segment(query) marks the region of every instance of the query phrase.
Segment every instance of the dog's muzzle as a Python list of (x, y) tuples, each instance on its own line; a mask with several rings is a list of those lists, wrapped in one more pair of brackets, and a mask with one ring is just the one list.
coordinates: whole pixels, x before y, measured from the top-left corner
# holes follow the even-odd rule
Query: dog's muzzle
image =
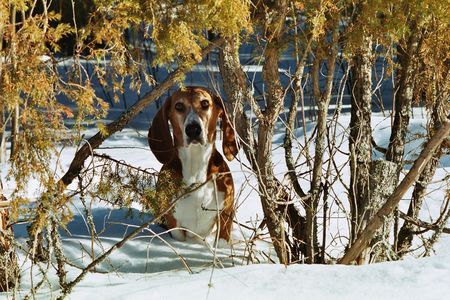
[(202, 144), (203, 142), (202, 133), (202, 129), (199, 123), (197, 122), (193, 122), (188, 124), (187, 125), (185, 128), (185, 133), (188, 139), (187, 140), (188, 144), (194, 143), (198, 143)]

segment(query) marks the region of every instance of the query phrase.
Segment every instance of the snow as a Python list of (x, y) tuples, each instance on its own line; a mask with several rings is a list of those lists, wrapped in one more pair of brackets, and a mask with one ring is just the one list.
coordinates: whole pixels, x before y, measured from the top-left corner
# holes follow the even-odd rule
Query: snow
[[(151, 225), (98, 266), (94, 273), (89, 273), (75, 288), (69, 299), (278, 299), (406, 299), (446, 299), (450, 293), (450, 236), (444, 235), (436, 247), (436, 255), (426, 258), (408, 257), (402, 261), (360, 266), (324, 265), (292, 265), (287, 267), (269, 262), (267, 255), (275, 259), (273, 249), (268, 242), (268, 236), (263, 234), (250, 248), (248, 242), (254, 232), (241, 226), (234, 225), (232, 246), (221, 242), (215, 250), (212, 236), (205, 243), (191, 242), (180, 242), (172, 239), (165, 229), (157, 225)], [(138, 226), (150, 219), (150, 215), (141, 213), (137, 204), (130, 209), (112, 207), (105, 203), (92, 201), (92, 213), (99, 240), (92, 241), (80, 201), (76, 199), (73, 203), (74, 217), (65, 230), (61, 230), (65, 255), (76, 265), (84, 266), (92, 261), (90, 254), (99, 255), (119, 241)], [(257, 227), (263, 215), (258, 196), (256, 179), (246, 167), (247, 162), (241, 150), (237, 160), (229, 163), (235, 183), (238, 210), (236, 220), (247, 227)], [(104, 153), (139, 167), (159, 170), (160, 166), (147, 146), (146, 131), (126, 129), (109, 138), (96, 153)], [(426, 221), (435, 220), (439, 212), (447, 182), (437, 181), (432, 184), (421, 217)], [(18, 298), (24, 298), (32, 284), (36, 284), (40, 278), (36, 267), (32, 268), (24, 253), (19, 253), (23, 271)], [(384, 148), (389, 143), (390, 119), (380, 114), (373, 115), (374, 140)], [(283, 134), (279, 133), (274, 138), (273, 149), (275, 172), (282, 181), (285, 169), (284, 162), (284, 152), (280, 145), (283, 141)], [(345, 213), (338, 207), (332, 207), (337, 218), (330, 222), (330, 236), (345, 235), (348, 231)], [(59, 295), (57, 275), (52, 269), (47, 277), (52, 286), (47, 285), (38, 292), (37, 299), (55, 298)], [(75, 149), (68, 147), (62, 153), (58, 174), (62, 175), (72, 159)], [(419, 115), (411, 121), (412, 137), (423, 130), (426, 120)], [(442, 159), (435, 178), (441, 179), (448, 175), (449, 156)], [(14, 229), (17, 240), (24, 245), (26, 238), (26, 224), (16, 224)], [(408, 145), (406, 152), (413, 159), (420, 151), (421, 140), (415, 140)], [(335, 256), (342, 255), (343, 244), (329, 242), (327, 251)], [(350, 120), (349, 114), (344, 114), (339, 118), (338, 135), (344, 133)], [(35, 197), (39, 194), (39, 185), (35, 182), (31, 182), (28, 194)], [(81, 272), (77, 267), (68, 267), (68, 278), (73, 279)], [(336, 153), (337, 165), (343, 164), (346, 156)], [(5, 182), (7, 165), (3, 164), (0, 169), (3, 182)], [(338, 186), (335, 191), (338, 196), (346, 197), (344, 189)], [(297, 132), (299, 144), (303, 141), (303, 130), (299, 128)], [(348, 151), (347, 141), (342, 141), (341, 150)], [(399, 207), (406, 211), (408, 203), (405, 199)], [(307, 135), (311, 134), (314, 126), (307, 124)], [(342, 176), (348, 181), (348, 170), (344, 169)], [(182, 257), (193, 274), (183, 265)], [(95, 131), (88, 131), (85, 136), (91, 136)], [(7, 190), (11, 191), (14, 186), (8, 185)], [(249, 263), (250, 255), (254, 263)]]
[[(223, 269), (216, 269), (210, 282), (211, 270), (205, 270), (197, 274), (188, 275), (184, 272), (164, 272), (156, 274), (146, 275), (128, 274), (122, 277), (108, 275), (108, 286), (104, 287), (106, 295), (113, 296), (114, 299), (269, 299), (427, 299), (445, 299), (448, 295), (449, 290), (448, 277), (450, 273), (450, 258), (446, 257), (435, 257), (392, 263), (384, 263), (359, 267), (354, 266), (300, 265), (289, 266), (261, 264)], [(92, 299), (92, 295), (99, 292), (98, 282), (106, 275), (91, 274), (77, 289), (77, 293), (73, 295), (72, 299)]]

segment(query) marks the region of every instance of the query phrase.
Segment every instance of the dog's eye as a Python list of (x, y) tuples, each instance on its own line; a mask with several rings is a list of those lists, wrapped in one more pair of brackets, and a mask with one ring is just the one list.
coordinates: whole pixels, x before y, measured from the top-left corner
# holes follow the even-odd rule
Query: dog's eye
[(184, 111), (184, 105), (181, 103), (179, 102), (175, 104), (175, 109), (180, 112)]
[(201, 106), (203, 109), (207, 109), (209, 106), (209, 102), (208, 100), (205, 100), (201, 101)]

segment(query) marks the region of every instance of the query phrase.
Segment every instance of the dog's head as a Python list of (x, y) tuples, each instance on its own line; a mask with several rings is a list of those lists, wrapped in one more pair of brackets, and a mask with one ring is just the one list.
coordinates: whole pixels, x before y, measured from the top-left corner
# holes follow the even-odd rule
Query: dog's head
[[(150, 147), (152, 151), (160, 162), (164, 164), (171, 161), (176, 152), (175, 148), (186, 147), (192, 144), (199, 144), (204, 145), (214, 143), (216, 136), (216, 126), (220, 117), (221, 120), (221, 128), (223, 131), (223, 152), (227, 159), (231, 161), (235, 156), (239, 149), (235, 137), (235, 133), (227, 117), (222, 100), (217, 96), (208, 91), (206, 88), (198, 87), (185, 87), (172, 94), (157, 113), (149, 130), (148, 138)], [(173, 138), (171, 134), (169, 128), (169, 121), (172, 127)]]

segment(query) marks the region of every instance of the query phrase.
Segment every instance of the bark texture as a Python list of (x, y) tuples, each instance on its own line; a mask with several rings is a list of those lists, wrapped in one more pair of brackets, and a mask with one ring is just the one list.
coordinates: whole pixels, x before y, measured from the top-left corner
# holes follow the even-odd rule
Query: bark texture
[(19, 123), (20, 109), (18, 103), (17, 106), (16, 104), (12, 113), (11, 126), (11, 143), (10, 141), (11, 148), (10, 155), (11, 159), (14, 155), (16, 155), (18, 150), (17, 148), (19, 133)]
[[(330, 50), (325, 57), (316, 56), (313, 62), (312, 71), (313, 92), (317, 107), (317, 133), (315, 141), (311, 188), (310, 191), (311, 197), (305, 202), (306, 218), (306, 263), (314, 263), (318, 259), (317, 246), (317, 210), (321, 195), (322, 190), (323, 158), (326, 150), (325, 141), (327, 130), (327, 116), (332, 94), (332, 90), (338, 49), (338, 45), (337, 41), (339, 36), (339, 32), (336, 26), (333, 32), (332, 38), (329, 45)], [(323, 90), (319, 86), (321, 64), (323, 58), (327, 65), (326, 82)]]
[(6, 129), (5, 118), (5, 113), (4, 109), (3, 104), (0, 104), (0, 163), (2, 163), (6, 161), (6, 134), (4, 129)]
[(393, 180), (393, 185), (397, 184), (399, 175), (402, 169), (404, 151), (405, 145), (406, 135), (409, 123), (411, 111), (411, 106), (413, 99), (413, 95), (415, 79), (417, 69), (415, 65), (415, 58), (417, 57), (419, 33), (414, 24), (410, 24), (411, 32), (406, 43), (406, 49), (402, 46), (397, 46), (397, 56), (400, 67), (396, 76), (397, 91), (395, 94), (395, 101), (394, 110), (395, 108), (394, 120), (389, 144), (386, 155), (386, 159), (397, 164), (397, 172), (396, 181)]
[(266, 105), (263, 115), (259, 120), (259, 125), (257, 137), (258, 143), (258, 150), (256, 156), (257, 163), (259, 171), (258, 178), (262, 205), (265, 216), (267, 216), (266, 221), (275, 248), (281, 263), (285, 264), (289, 263), (284, 229), (285, 223), (284, 213), (277, 211), (277, 199), (281, 198), (280, 190), (273, 172), (272, 153), (272, 145), (275, 123), (284, 105), (284, 91), (280, 81), (278, 69), (280, 50), (284, 29), (284, 24), (287, 13), (288, 1), (279, 1), (273, 8), (272, 15), (266, 22), (266, 35), (268, 40), (264, 54), (264, 62), (262, 74), (267, 88)]
[(9, 291), (15, 287), (18, 282), (19, 278), (19, 267), (16, 254), (15, 253), (15, 249), (13, 245), (14, 237), (12, 229), (9, 225), (9, 213), (7, 205), (3, 206), (2, 204), (7, 202), (3, 195), (2, 195), (0, 190), (0, 292)]
[[(435, 173), (441, 157), (444, 153), (442, 147), (435, 151), (432, 158), (427, 164), (415, 184), (410, 204), (406, 216), (413, 220), (417, 220), (420, 211), (427, 192), (427, 187), (432, 180)], [(449, 111), (448, 104), (448, 95), (438, 95), (438, 82), (436, 81), (433, 83), (435, 92), (429, 96), (435, 99), (425, 99), (425, 103), (433, 103), (430, 123), (428, 125), (428, 133), (430, 135), (440, 127), (445, 121)], [(419, 227), (413, 223), (405, 220), (405, 221), (398, 234), (397, 254), (401, 257), (408, 253), (411, 246), (414, 235), (414, 232), (419, 230)]]
[[(368, 222), (374, 217), (377, 212), (386, 202), (389, 197), (393, 194), (395, 187), (391, 183), (392, 179), (396, 177), (397, 167), (395, 163), (384, 160), (376, 160), (371, 163), (369, 185), (370, 193), (368, 196), (370, 199), (361, 218), (361, 231), (365, 228)], [(391, 213), (384, 217), (382, 226), (375, 233), (367, 248), (360, 257), (359, 264), (382, 261), (386, 260), (390, 246), (388, 243), (389, 234), (393, 218), (393, 213)]]
[[(219, 65), (223, 81), (224, 91), (229, 102), (228, 111), (239, 135), (243, 149), (258, 179), (259, 190), (266, 223), (277, 254), (280, 262), (285, 264), (297, 259), (301, 250), (301, 241), (304, 222), (293, 204), (283, 205), (281, 203), (288, 200), (287, 194), (280, 182), (274, 177), (272, 158), (272, 141), (275, 123), (284, 104), (284, 91), (279, 78), (278, 65), (285, 20), (287, 12), (287, 1), (281, 1), (267, 6), (270, 10), (271, 19), (265, 20), (267, 43), (264, 53), (263, 78), (267, 88), (266, 101), (266, 106), (263, 111), (253, 97), (252, 90), (247, 83), (246, 76), (239, 61), (238, 48), (238, 40), (229, 38), (220, 52)], [(250, 104), (259, 122), (256, 138), (252, 130), (251, 125), (244, 111), (245, 103)], [(286, 230), (291, 230), (295, 241), (289, 240)]]
[[(407, 212), (407, 216), (415, 220), (417, 219), (425, 197), (427, 190), (427, 186), (431, 181), (433, 177), (437, 167), (439, 160), (440, 155), (439, 151), (434, 154), (432, 158), (427, 164), (415, 184), (410, 204)], [(411, 222), (405, 221), (398, 234), (398, 241), (396, 250), (399, 256), (402, 257), (407, 254), (412, 244), (414, 232), (419, 230), (419, 227)]]
[[(349, 142), (350, 158), (350, 184), (349, 197), (351, 206), (351, 229), (350, 244), (355, 240), (357, 236), (362, 230), (373, 213), (373, 209), (376, 204), (371, 196), (370, 181), (372, 154), (372, 131), (371, 124), (372, 102), (372, 41), (370, 36), (364, 36), (361, 45), (357, 50), (352, 60), (352, 67), (351, 69), (353, 82), (352, 86), (351, 113)], [(359, 264), (366, 263), (371, 249), (367, 248), (358, 259)]]
[(431, 158), (433, 153), (450, 134), (450, 120), (447, 120), (439, 129), (428, 142), (408, 173), (394, 191), (383, 206), (379, 209), (363, 231), (341, 259), (340, 258), (339, 264), (350, 264), (358, 258), (370, 242), (376, 233), (376, 232), (384, 223), (385, 218), (392, 214), (402, 197), (408, 189), (417, 179), (419, 175), (423, 170), (425, 166)]
[(367, 211), (371, 203), (369, 183), (370, 177), (370, 169), (372, 158), (372, 146), (371, 142), (372, 132), (371, 124), (372, 102), (372, 43), (370, 37), (365, 37), (363, 43), (358, 52), (353, 58), (353, 66), (351, 69), (353, 80), (349, 144), (350, 152), (350, 192), (349, 194), (351, 206), (352, 219), (351, 236), (350, 241), (353, 241), (364, 226), (363, 220), (367, 220)]

